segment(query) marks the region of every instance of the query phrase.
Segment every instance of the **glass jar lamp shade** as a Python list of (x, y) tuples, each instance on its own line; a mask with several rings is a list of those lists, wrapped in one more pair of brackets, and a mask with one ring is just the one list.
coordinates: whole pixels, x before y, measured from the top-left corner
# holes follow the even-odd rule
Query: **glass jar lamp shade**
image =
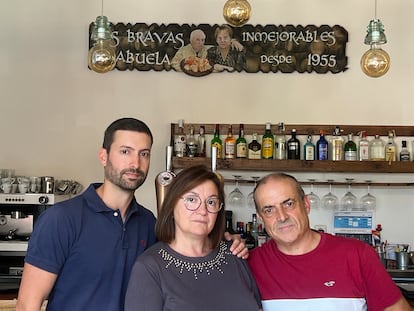
[(91, 69), (96, 72), (101, 73), (105, 73), (111, 71), (115, 67), (116, 63), (116, 54), (115, 43), (112, 36), (112, 32), (109, 21), (106, 16), (98, 16), (95, 21), (91, 36), (91, 40), (93, 41), (93, 45), (90, 49), (88, 53), (88, 64)]
[(380, 77), (387, 73), (390, 67), (390, 57), (388, 53), (380, 47), (381, 45), (386, 43), (387, 41), (386, 37), (384, 33), (384, 27), (382, 23), (379, 19), (372, 19), (370, 23), (367, 28), (367, 34), (364, 41), (365, 44), (370, 45), (370, 49), (364, 53), (361, 59), (360, 65), (363, 72), (367, 75), (371, 77)]
[(223, 15), (225, 19), (230, 25), (238, 27), (243, 25), (249, 20), (251, 12), (251, 6), (247, 0), (227, 0), (224, 6), (223, 11)]

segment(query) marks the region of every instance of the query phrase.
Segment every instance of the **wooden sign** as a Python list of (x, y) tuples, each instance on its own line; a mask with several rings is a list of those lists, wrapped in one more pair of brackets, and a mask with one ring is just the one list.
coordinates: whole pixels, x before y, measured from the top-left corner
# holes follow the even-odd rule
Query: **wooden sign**
[[(337, 73), (344, 72), (347, 68), (346, 46), (348, 39), (348, 33), (342, 26), (286, 25), (245, 25), (241, 27), (233, 27), (226, 24), (222, 25), (156, 24), (147, 25), (143, 23), (129, 24), (118, 23), (113, 26), (113, 32), (117, 53), (117, 60), (116, 69), (120, 70), (159, 71), (176, 71), (199, 77), (212, 73), (226, 71), (256, 73), (260, 72), (265, 73)], [(91, 35), (93, 22), (88, 29)], [(90, 40), (90, 47), (94, 43)]]

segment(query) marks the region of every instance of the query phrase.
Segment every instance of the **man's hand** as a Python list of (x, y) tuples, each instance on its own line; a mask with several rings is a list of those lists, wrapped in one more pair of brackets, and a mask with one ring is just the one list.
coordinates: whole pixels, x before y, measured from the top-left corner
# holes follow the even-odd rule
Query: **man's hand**
[(244, 242), (241, 238), (239, 234), (237, 234), (231, 235), (230, 233), (226, 232), (225, 232), (224, 236), (226, 240), (231, 241), (233, 241), (232, 246), (231, 244), (230, 250), (232, 254), (240, 258), (247, 259), (249, 255), (249, 252)]
[(231, 45), (232, 49), (234, 49), (240, 52), (243, 51), (244, 48), (242, 44), (235, 39), (232, 39), (231, 41)]

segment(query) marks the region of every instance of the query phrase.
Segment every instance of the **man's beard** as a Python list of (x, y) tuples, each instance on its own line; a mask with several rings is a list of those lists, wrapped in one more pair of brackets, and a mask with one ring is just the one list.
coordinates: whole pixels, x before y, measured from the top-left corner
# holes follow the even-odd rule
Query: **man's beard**
[[(144, 183), (147, 176), (144, 172), (138, 169), (133, 169), (131, 168), (122, 170), (119, 172), (115, 170), (110, 160), (108, 158), (107, 163), (105, 170), (105, 178), (113, 184), (126, 191), (134, 191), (140, 187)], [(125, 173), (133, 173), (139, 175), (137, 179), (131, 180), (127, 178), (123, 178)]]

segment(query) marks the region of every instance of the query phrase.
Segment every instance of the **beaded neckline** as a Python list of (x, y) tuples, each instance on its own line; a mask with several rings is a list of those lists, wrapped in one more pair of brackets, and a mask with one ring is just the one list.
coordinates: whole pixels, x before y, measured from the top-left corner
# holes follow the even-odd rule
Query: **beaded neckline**
[[(228, 264), (226, 259), (226, 255), (230, 255), (231, 253), (228, 249), (225, 242), (221, 241), (219, 247), (217, 254), (210, 260), (206, 259), (206, 257), (199, 258), (195, 258), (191, 261), (192, 258), (182, 256), (183, 259), (179, 258), (169, 250), (162, 248), (158, 252), (166, 263), (165, 269), (169, 269), (170, 267), (175, 268), (182, 274), (184, 272), (193, 273), (196, 280), (198, 279), (199, 274), (206, 273), (209, 277), (214, 270), (222, 274), (224, 273), (220, 266)], [(182, 260), (186, 258), (189, 260)]]

